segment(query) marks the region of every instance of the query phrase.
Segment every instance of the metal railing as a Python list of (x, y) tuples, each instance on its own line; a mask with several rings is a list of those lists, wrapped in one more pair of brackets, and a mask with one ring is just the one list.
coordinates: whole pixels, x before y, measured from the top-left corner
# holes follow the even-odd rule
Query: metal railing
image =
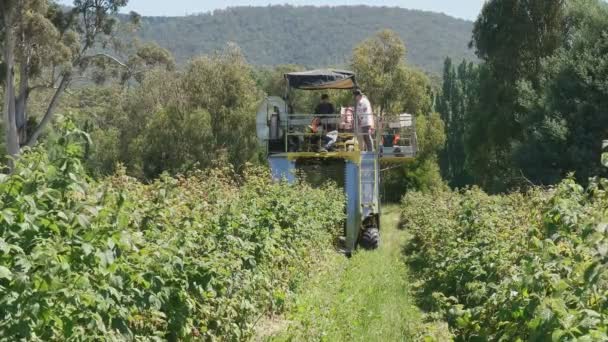
[(378, 152), (381, 156), (394, 157), (414, 157), (416, 153), (416, 140), (414, 123), (412, 118), (409, 127), (401, 127), (405, 125), (395, 125), (395, 121), (386, 121), (374, 117), (372, 134), (367, 132), (367, 127), (360, 127), (360, 121), (366, 121), (364, 115), (354, 115), (350, 109), (343, 109), (341, 114), (290, 114), (281, 122), (277, 124), (280, 138), (269, 142), (269, 153), (302, 152), (337, 152), (370, 151)]
[(345, 126), (341, 115), (332, 114), (328, 115), (296, 114), (290, 114), (286, 123), (286, 146), (289, 152), (344, 152), (357, 150), (358, 146), (355, 136), (355, 130)]
[(417, 154), (418, 147), (417, 142), (415, 119), (412, 115), (406, 114), (401, 114), (397, 118), (381, 120), (380, 125), (381, 129), (379, 133), (380, 135), (380, 144), (379, 151), (380, 157), (389, 158), (414, 158)]

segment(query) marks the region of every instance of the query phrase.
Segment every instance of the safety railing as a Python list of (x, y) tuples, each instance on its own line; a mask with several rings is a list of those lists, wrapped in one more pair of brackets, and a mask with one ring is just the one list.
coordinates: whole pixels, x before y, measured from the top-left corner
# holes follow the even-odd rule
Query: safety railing
[(356, 134), (353, 126), (346, 125), (341, 115), (337, 114), (324, 115), (318, 114), (289, 114), (284, 126), (285, 136), (285, 150), (289, 152), (339, 152), (354, 151), (358, 149), (358, 144), (355, 138)]
[(350, 108), (342, 108), (341, 114), (289, 114), (280, 122), (275, 123), (276, 127), (270, 127), (270, 131), (276, 131), (277, 139), (269, 140), (269, 153), (300, 152), (311, 152), (315, 153), (336, 152), (369, 151), (378, 152), (381, 156), (390, 157), (414, 157), (417, 149), (414, 120), (411, 116), (397, 116), (400, 121), (379, 119), (374, 116), (359, 115), (355, 116)]
[(418, 147), (417, 144), (415, 117), (409, 114), (401, 114), (397, 116), (388, 116), (380, 120), (379, 143), (379, 154), (381, 158), (413, 158), (416, 156)]

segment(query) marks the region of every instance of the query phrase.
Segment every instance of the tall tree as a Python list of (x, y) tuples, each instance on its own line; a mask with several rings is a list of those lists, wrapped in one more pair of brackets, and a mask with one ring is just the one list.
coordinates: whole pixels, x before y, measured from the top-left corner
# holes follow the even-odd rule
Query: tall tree
[(497, 74), (501, 75), (501, 79), (512, 82), (521, 79), (532, 79), (537, 81), (541, 66), (542, 58), (549, 56), (562, 44), (565, 25), (566, 0), (490, 0), (484, 5), (481, 13), (474, 25), (472, 46), (474, 46), (478, 57), (488, 63)]
[(551, 55), (563, 44), (564, 33), (567, 28), (565, 17), (566, 9), (566, 0), (489, 0), (484, 6), (480, 15), (475, 23), (471, 45), (475, 47), (477, 56), (485, 63), (480, 73), (479, 102), (476, 109), (469, 114), (468, 119), (471, 135), (467, 136), (467, 147), (470, 156), (471, 168), (479, 181), (496, 190), (500, 190), (519, 172), (513, 168), (513, 145), (524, 138), (523, 120), (529, 115), (526, 108), (519, 103), (519, 84), (526, 81), (535, 89), (540, 88), (540, 74), (543, 59)]
[(395, 32), (388, 30), (379, 31), (374, 37), (365, 40), (356, 47), (353, 52), (352, 63), (353, 68), (356, 72), (361, 86), (378, 110), (378, 114), (382, 115), (388, 108), (399, 96), (402, 89), (398, 83), (408, 77), (406, 74), (405, 58), (406, 50), (404, 43)]
[(210, 113), (212, 139), (214, 151), (225, 150), (229, 162), (236, 166), (240, 166), (250, 159), (257, 145), (255, 133), (255, 118), (250, 114), (255, 113), (256, 106), (262, 97), (253, 79), (251, 69), (239, 47), (234, 44), (228, 44), (225, 49), (212, 55), (195, 59), (189, 63), (184, 80), (184, 87), (190, 103), (194, 108), (203, 108)]
[[(444, 121), (446, 136), (449, 136), (452, 128), (452, 103), (455, 99), (454, 95), (455, 83), (455, 73), (451, 58), (447, 57), (444, 62), (444, 64), (441, 93), (437, 102), (437, 109), (441, 116), (441, 119)], [(451, 143), (449, 138), (447, 138), (445, 147), (440, 154), (440, 166), (443, 178), (449, 181), (453, 179), (452, 165), (450, 159), (450, 147)]]
[[(130, 174), (141, 178), (154, 179), (164, 172), (175, 173), (186, 171), (193, 168), (206, 168), (214, 166), (218, 160), (228, 162), (240, 171), (246, 162), (253, 161), (258, 149), (255, 131), (255, 118), (252, 114), (256, 111), (263, 94), (257, 86), (251, 69), (237, 46), (231, 44), (212, 55), (198, 57), (186, 64), (182, 70), (171, 70), (162, 65), (145, 72), (140, 82), (136, 82), (126, 89), (117, 85), (84, 89), (79, 89), (79, 99), (73, 108), (75, 112), (87, 113), (85, 120), (90, 122), (88, 131), (96, 143), (92, 146), (89, 164), (103, 174), (112, 173), (116, 167), (115, 163), (120, 162), (127, 166)], [(90, 115), (94, 110), (98, 110), (97, 115)], [(92, 109), (96, 102), (99, 108)]]
[(606, 112), (608, 103), (608, 59), (605, 54), (608, 49), (608, 5), (604, 2), (593, 0), (571, 1), (568, 11), (569, 30), (564, 38), (567, 42), (557, 53), (545, 59), (542, 64), (539, 88), (535, 88), (531, 83), (520, 83), (520, 101), (530, 114), (524, 120), (524, 139), (515, 146), (515, 163), (534, 183), (551, 184), (557, 182), (569, 172), (574, 171), (579, 181), (584, 183), (591, 177), (607, 173), (600, 163), (601, 141), (608, 136), (608, 116)]
[(466, 153), (464, 144), (466, 125), (465, 117), (466, 113), (470, 111), (474, 104), (473, 100), (475, 96), (474, 92), (476, 80), (476, 69), (474, 65), (463, 60), (457, 69), (452, 63), (451, 58), (446, 58), (444, 65), (443, 82), (442, 92), (439, 97), (438, 104), (438, 109), (445, 124), (446, 144), (440, 156), (440, 163), (443, 177), (449, 182), (452, 187), (462, 187), (468, 185), (472, 181), (466, 166)]
[[(117, 20), (112, 16), (122, 7), (126, 5), (127, 0), (75, 0), (73, 9), (66, 11), (55, 3), (47, 0), (9, 0), (2, 2), (2, 29), (4, 36), (2, 47), (5, 65), (4, 121), (6, 125), (6, 144), (8, 154), (13, 157), (19, 155), (21, 146), (33, 146), (54, 115), (61, 96), (71, 83), (76, 75), (81, 74), (98, 59), (107, 59), (122, 64), (115, 58), (106, 54), (93, 52), (108, 46)], [(40, 121), (32, 130), (26, 127), (28, 101), (32, 92), (39, 89), (51, 90), (52, 94)]]
[[(11, 1), (7, 0), (0, 4), (3, 13), (2, 20), (3, 34), (4, 32), (3, 47), (4, 73), (5, 77), (4, 88), (4, 98), (3, 119), (5, 127), (6, 141), (6, 148), (10, 156), (15, 156), (19, 150), (19, 144), (17, 138), (16, 119), (14, 114), (15, 110), (14, 79), (15, 56), (14, 47), (14, 39), (11, 28), (14, 26), (15, 18), (15, 14), (17, 11), (17, 1)], [(9, 159), (9, 165), (12, 169), (13, 161)]]

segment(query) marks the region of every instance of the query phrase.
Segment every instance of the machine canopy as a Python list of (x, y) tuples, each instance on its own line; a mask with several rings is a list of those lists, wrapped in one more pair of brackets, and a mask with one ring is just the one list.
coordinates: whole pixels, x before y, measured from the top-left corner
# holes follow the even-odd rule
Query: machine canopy
[(352, 89), (356, 88), (355, 74), (351, 71), (331, 69), (321, 69), (319, 70), (315, 70), (299, 72), (295, 72), (284, 74), (289, 86), (289, 87), (306, 90), (342, 89)]

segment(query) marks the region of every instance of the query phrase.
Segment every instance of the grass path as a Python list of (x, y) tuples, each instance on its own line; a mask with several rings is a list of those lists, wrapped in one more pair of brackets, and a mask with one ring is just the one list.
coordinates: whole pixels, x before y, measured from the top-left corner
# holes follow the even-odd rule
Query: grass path
[(424, 340), (425, 336), (434, 335), (435, 338), (425, 339), (442, 341), (448, 339), (442, 328), (423, 323), (423, 314), (418, 310), (412, 297), (407, 267), (404, 262), (401, 250), (407, 238), (406, 233), (398, 229), (399, 211), (397, 206), (389, 206), (384, 209), (381, 225), (381, 247), (375, 251), (358, 251), (350, 260), (338, 254), (330, 256), (328, 260), (315, 275), (304, 284), (284, 319), (274, 322), (273, 337), (258, 338), (258, 340), (283, 341), (409, 341)]

